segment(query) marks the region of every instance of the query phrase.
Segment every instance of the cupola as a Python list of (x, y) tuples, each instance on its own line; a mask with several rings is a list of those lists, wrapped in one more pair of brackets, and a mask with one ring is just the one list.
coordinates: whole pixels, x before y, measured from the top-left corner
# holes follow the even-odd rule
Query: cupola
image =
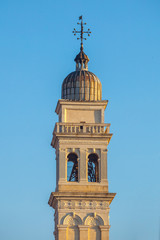
[[(88, 64), (89, 60), (88, 56), (84, 53), (83, 48), (83, 39), (87, 39), (82, 37), (84, 33), (87, 33), (89, 37), (90, 35), (90, 29), (86, 32), (83, 31), (83, 21), (81, 21), (81, 27), (80, 38), (77, 39), (81, 39), (81, 45), (79, 54), (75, 57), (74, 61), (76, 62), (76, 71), (71, 72), (64, 80), (62, 86), (62, 94), (61, 98), (70, 100), (75, 101), (101, 101), (102, 99), (102, 88), (101, 83), (98, 77), (93, 73), (89, 71), (88, 70)], [(75, 29), (74, 30), (74, 36), (75, 34), (80, 32)]]

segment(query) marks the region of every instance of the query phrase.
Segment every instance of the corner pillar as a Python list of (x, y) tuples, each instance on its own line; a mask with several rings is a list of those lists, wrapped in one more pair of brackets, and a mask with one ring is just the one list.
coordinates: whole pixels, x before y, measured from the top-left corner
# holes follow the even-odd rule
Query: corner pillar
[(109, 225), (105, 225), (103, 226), (99, 226), (99, 227), (101, 231), (101, 240), (109, 240), (109, 232), (110, 226)]
[(63, 225), (57, 225), (58, 230), (57, 233), (58, 231), (58, 236), (57, 240), (66, 240), (66, 236), (67, 226)]
[(65, 182), (66, 182), (66, 176), (67, 172), (66, 165), (66, 154), (65, 149), (61, 148), (59, 148), (59, 170), (58, 168), (59, 172), (59, 177), (58, 181), (62, 183)]
[(107, 171), (107, 149), (102, 149), (101, 154), (101, 182), (107, 184), (108, 186)]

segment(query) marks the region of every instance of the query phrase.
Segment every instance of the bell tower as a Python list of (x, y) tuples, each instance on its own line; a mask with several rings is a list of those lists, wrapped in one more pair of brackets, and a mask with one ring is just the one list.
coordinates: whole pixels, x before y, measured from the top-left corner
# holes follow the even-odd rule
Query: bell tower
[(112, 136), (110, 132), (110, 124), (104, 123), (104, 114), (108, 101), (102, 99), (102, 88), (101, 83), (97, 76), (88, 70), (89, 57), (83, 52), (83, 36), (85, 33), (90, 35), (90, 29), (83, 31), (84, 23), (81, 15), (80, 19), (81, 31), (73, 31), (75, 35), (80, 33), (80, 38), (81, 42), (80, 53), (75, 57), (76, 66), (76, 70), (68, 75), (64, 80), (62, 86), (62, 94), (61, 98), (58, 102), (55, 111), (60, 119), (55, 125), (51, 145), (56, 151), (56, 190), (50, 194), (49, 205), (55, 209), (55, 240), (109, 240), (109, 206), (116, 193), (109, 193), (108, 188), (107, 165), (107, 147)]

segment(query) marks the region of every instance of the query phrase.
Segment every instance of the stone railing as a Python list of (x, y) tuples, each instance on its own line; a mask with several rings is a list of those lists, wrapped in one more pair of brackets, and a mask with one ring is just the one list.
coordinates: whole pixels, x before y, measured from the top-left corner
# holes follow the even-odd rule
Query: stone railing
[(54, 133), (58, 133), (73, 134), (105, 134), (109, 133), (109, 130), (110, 124), (104, 124), (88, 123), (56, 123), (54, 131)]

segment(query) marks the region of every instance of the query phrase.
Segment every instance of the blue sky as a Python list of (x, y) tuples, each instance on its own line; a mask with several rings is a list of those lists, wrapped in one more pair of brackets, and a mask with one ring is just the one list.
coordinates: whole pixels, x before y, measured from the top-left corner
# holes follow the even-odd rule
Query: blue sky
[(55, 153), (51, 146), (52, 133), (57, 117), (54, 111), (58, 100), (61, 96), (61, 85), (65, 76), (75, 69), (74, 58), (79, 51), (79, 43), (71, 33), (81, 13), (92, 32), (90, 39), (85, 42), (84, 51), (90, 57), (89, 70), (95, 73), (102, 82), (103, 90), (103, 99), (108, 99), (109, 103), (106, 110), (105, 121), (111, 124), (111, 130), (114, 134), (109, 146), (108, 161), (109, 191), (118, 193), (111, 205), (110, 218), (111, 227), (110, 234), (110, 240), (152, 240), (159, 240), (160, 209), (160, 81), (160, 2), (156, 0), (115, 0), (111, 1), (105, 0), (93, 1), (57, 0), (14, 0), (0, 0), (0, 105), (0, 143), (1, 147), (0, 156), (0, 187), (1, 191), (0, 206), (0, 240), (36, 240), (53, 239), (53, 232), (54, 224), (53, 211), (47, 203), (51, 191), (55, 190)]

